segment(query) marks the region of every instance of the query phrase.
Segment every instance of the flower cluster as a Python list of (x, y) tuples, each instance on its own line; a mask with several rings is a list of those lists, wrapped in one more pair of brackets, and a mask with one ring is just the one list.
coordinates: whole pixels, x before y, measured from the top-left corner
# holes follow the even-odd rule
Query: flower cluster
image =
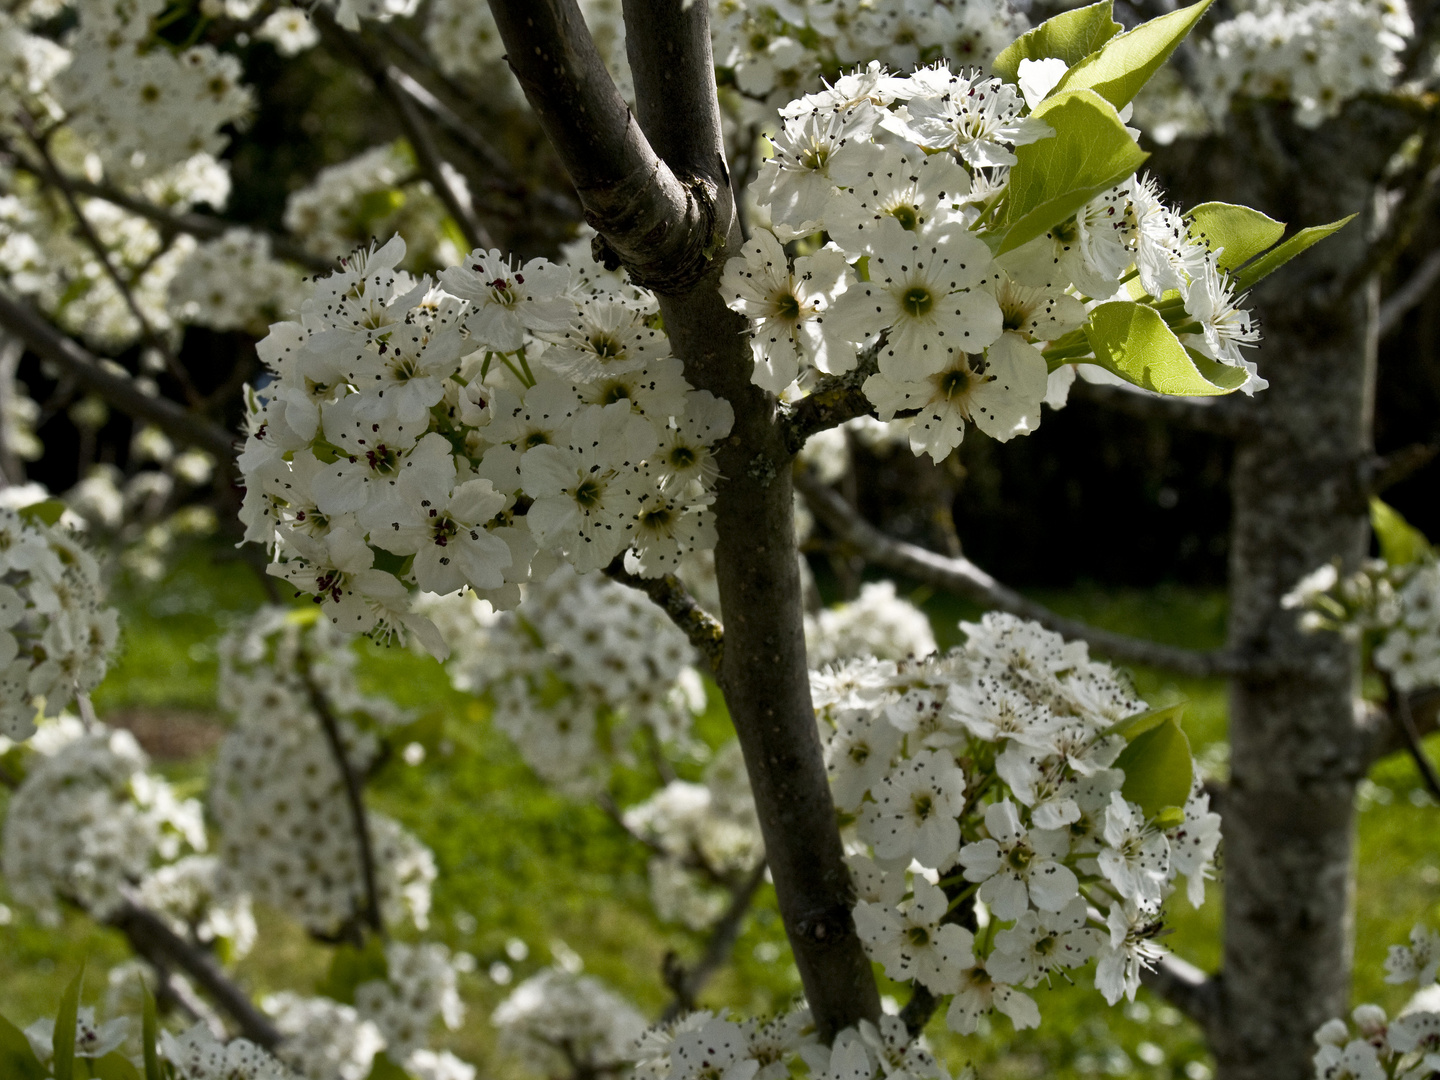
[(1368, 638), (1375, 643), (1369, 659), (1402, 692), (1440, 685), (1440, 564), (1431, 553), (1415, 561), (1391, 564), (1370, 559), (1359, 571), (1342, 578), (1334, 566), (1324, 566), (1301, 581), (1282, 601), (1287, 608), (1305, 609), (1300, 622), (1306, 630), (1335, 630), (1352, 639)]
[(177, 316), (188, 323), (223, 330), (243, 329), (261, 334), (272, 320), (289, 313), (287, 303), (300, 287), (300, 275), (291, 266), (272, 257), (269, 237), (236, 227), (219, 238), (199, 245), (184, 259), (170, 285), (170, 300)]
[(1420, 1008), (1408, 1009), (1392, 1020), (1379, 1005), (1362, 1004), (1352, 1012), (1350, 1025), (1340, 1018), (1330, 1019), (1316, 1031), (1314, 1037), (1318, 1049), (1313, 1059), (1316, 1080), (1425, 1080), (1440, 1070), (1440, 1013)]
[(243, 1038), (232, 1039), (228, 1044), (218, 1041), (205, 1023), (196, 1024), (178, 1037), (165, 1030), (160, 1033), (160, 1052), (176, 1071), (178, 1080), (291, 1080), (293, 1074), (262, 1048)]
[(103, 160), (108, 171), (127, 179), (154, 173), (201, 153), (220, 154), (228, 141), (219, 128), (243, 121), (252, 108), (252, 94), (242, 83), (239, 59), (203, 44), (177, 50), (153, 39), (151, 23), (165, 8), (164, 0), (87, 0), (79, 5), (79, 29), (69, 41), (71, 64), (55, 80), (54, 87), (69, 116), (69, 123)]
[(928, 617), (911, 603), (897, 596), (893, 581), (867, 582), (856, 599), (805, 617), (806, 648), (809, 665), (814, 669), (840, 660), (874, 657), (884, 660), (900, 660), (925, 657), (936, 651), (936, 644)]
[(904, 70), (945, 57), (962, 64), (986, 65), (1007, 44), (1027, 28), (1025, 19), (1010, 5), (989, 0), (963, 0), (953, 3), (936, 0), (836, 0), (828, 3), (758, 2), (751, 0), (720, 0), (712, 5), (714, 51), (719, 78), (737, 91), (739, 119), (750, 122), (772, 122), (777, 109), (799, 94), (818, 88), (822, 72), (836, 72), (841, 66), (875, 59), (889, 67)]
[(387, 978), (368, 980), (355, 987), (355, 1002), (358, 1013), (373, 1022), (385, 1040), (387, 1055), (402, 1066), (415, 1052), (427, 1049), (430, 1030), (438, 1017), (450, 1031), (458, 1028), (464, 1016), (464, 1008), (457, 991), (455, 971), (448, 948), (439, 944), (409, 945), (391, 941), (385, 948)]
[(997, 1008), (1021, 1028), (1039, 1024), (1038, 1006), (1024, 991), (1098, 960), (1093, 982), (1110, 1003), (1135, 994), (1141, 970), (1163, 953), (1154, 940), (1164, 902), (1179, 875), (1188, 877), (1190, 901), (1198, 906), (1219, 840), (1219, 820), (1197, 786), (1175, 806), (1147, 811), (1125, 797), (1126, 773), (1115, 763), (1127, 746), (1124, 721), (1145, 707), (1111, 667), (1088, 659), (1086, 647), (1010, 616), (990, 614), (979, 624), (961, 623), (969, 638), (964, 647), (924, 662), (855, 661), (811, 676), (836, 805), (853, 820), (851, 867), (857, 894), (855, 924), (868, 953), (896, 981), (913, 981), (950, 1000), (947, 1022), (958, 1033), (974, 1032), (982, 1016)]
[(12, 897), (33, 908), (46, 921), (59, 920), (58, 900), (73, 901), (102, 921), (118, 909), (132, 888), (145, 889), (145, 879), (159, 863), (175, 861), (186, 850), (203, 851), (207, 844), (199, 802), (178, 798), (168, 783), (147, 771), (148, 759), (130, 734), (96, 725), (88, 731), (74, 718), (64, 717), (43, 727), (30, 744), (35, 751), (24, 780), (10, 800), (4, 824), (0, 866)]
[(460, 260), (464, 252), (446, 238), (446, 210), (427, 181), (415, 179), (416, 164), (413, 152), (406, 143), (399, 141), (370, 149), (346, 161), (319, 170), (311, 182), (288, 196), (283, 223), (311, 252), (330, 259), (368, 241), (373, 236), (398, 233), (417, 238), (421, 246), (411, 247), (408, 258), (413, 262), (452, 265)]
[[(943, 63), (900, 78), (874, 63), (790, 104), (751, 192), (772, 225), (755, 231), (721, 278), (728, 305), (749, 318), (756, 384), (776, 392), (853, 370), (863, 355), (878, 365), (862, 386), (882, 421), (907, 415), (913, 451), (943, 458), (958, 445), (968, 422), (1001, 441), (1035, 429), (1050, 380), (1045, 343), (1065, 342), (1049, 359), (1083, 360), (1088, 350), (1076, 335), (1097, 301), (1165, 298), (1156, 307), (1188, 347), (1216, 362), (1248, 371), (1247, 391), (1263, 386), (1239, 348), (1259, 340), (1256, 328), (1204, 240), (1191, 237), (1185, 220), (1165, 203), (1154, 181), (1133, 177), (1094, 198), (1072, 218), (998, 258), (984, 240), (1005, 197), (1016, 148), (1054, 136), (1054, 129), (1030, 113), (1065, 74), (1063, 61), (1022, 61), (1020, 88), (972, 71), (953, 73)], [(824, 232), (830, 241), (809, 254), (790, 254), (786, 242)]]
[(565, 565), (525, 587), (525, 598), (514, 611), (496, 614), (488, 602), (458, 597), (428, 603), (421, 609), (438, 623), (453, 654), (448, 669), (456, 688), (492, 696), (497, 726), (513, 739), (528, 764), (544, 779), (569, 790), (582, 791), (602, 783), (615, 759), (625, 760), (637, 731), (644, 729), (661, 744), (674, 747), (685, 743), (692, 716), (704, 710), (704, 687), (692, 666), (693, 651), (683, 633), (641, 593), (593, 573), (581, 575)]
[[(401, 722), (406, 716), (387, 700), (360, 695), (353, 684), (353, 657), (327, 622), (304, 621), (280, 609), (263, 609), (248, 626), (228, 636), (221, 644), (220, 704), (236, 721), (221, 745), (211, 777), (209, 806), (220, 833), (218, 847), (226, 892), (248, 894), (294, 916), (313, 932), (333, 936), (358, 915), (364, 900), (359, 847), (342, 773), (328, 742), (315, 704), (318, 697), (332, 714), (351, 769), (362, 778), (378, 754), (378, 740), (371, 727)], [(427, 920), (435, 868), (431, 852), (393, 820), (372, 812), (367, 814), (382, 913), (390, 923), (407, 917), (423, 928)], [(327, 867), (324, 876), (312, 873), (315, 866)]]
[(357, 253), (344, 270), (318, 282), (299, 323), (277, 323), (258, 350), (277, 378), (252, 400), (251, 434), (239, 462), (248, 484), (243, 516), (249, 539), (267, 543), (276, 556), (271, 571), (311, 594), (335, 625), (352, 632), (415, 630), (437, 656), (445, 650), (428, 621), (410, 612), (405, 582), (442, 595), (469, 586), (498, 606), (514, 607), (536, 557), (550, 566), (558, 556), (581, 570), (597, 569), (625, 553), (627, 567), (648, 576), (672, 570), (687, 550), (714, 545), (709, 508), (717, 472), (710, 447), (731, 428), (729, 403), (690, 388), (649, 312), (618, 292), (578, 292), (568, 269), (537, 258), (519, 267), (496, 251), (476, 251), (441, 274), (440, 288), (395, 269), (406, 248), (397, 236), (382, 248)]
[(39, 512), (54, 503), (19, 512), (0, 506), (0, 736), (22, 741), (34, 732), (37, 712), (55, 716), (78, 695), (86, 695), (101, 682), (118, 640), (118, 613), (105, 605), (99, 563), (64, 527), (46, 524)]
[(1201, 53), (1200, 79), (1206, 90), (1204, 101), (1215, 117), (1222, 117), (1236, 95), (1293, 101), (1296, 121), (1310, 129), (1337, 115), (1346, 101), (1364, 92), (1385, 92), (1401, 69), (1400, 55), (1415, 30), (1405, 0), (1257, 0), (1239, 6), (1238, 14), (1214, 28)]
[(594, 1076), (622, 1076), (635, 1057), (635, 1043), (645, 1029), (645, 1018), (630, 1004), (595, 978), (550, 968), (524, 981), (496, 1008), (491, 1020), (500, 1031), (501, 1049), (519, 1059), (530, 1072), (545, 1076), (563, 1075), (572, 1069)]
[(679, 922), (697, 931), (720, 919), (730, 898), (725, 889), (731, 889), (753, 872), (764, 855), (763, 840), (738, 742), (729, 742), (708, 764), (702, 784), (673, 780), (649, 799), (626, 810), (623, 819), (628, 830), (642, 837), (658, 851), (648, 866), (652, 902), (661, 920)]

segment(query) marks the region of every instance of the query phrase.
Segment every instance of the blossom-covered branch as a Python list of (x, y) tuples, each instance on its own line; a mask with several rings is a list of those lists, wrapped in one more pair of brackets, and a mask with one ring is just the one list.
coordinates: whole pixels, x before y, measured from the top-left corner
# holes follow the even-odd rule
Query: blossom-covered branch
[(644, 592), (685, 633), (690, 642), (704, 657), (713, 673), (719, 670), (723, 647), (723, 628), (717, 619), (705, 611), (674, 574), (653, 578), (631, 574), (625, 570), (622, 559), (618, 559), (605, 569), (606, 574), (614, 580)]
[(1168, 669), (1197, 677), (1234, 674), (1249, 669), (1249, 661), (1227, 650), (1199, 651), (1152, 642), (1109, 631), (1057, 614), (1003, 585), (966, 558), (943, 556), (905, 542), (891, 539), (864, 520), (834, 492), (809, 474), (797, 471), (796, 484), (814, 514), (844, 542), (852, 545), (869, 561), (991, 607), (1034, 620), (1048, 628), (1086, 642), (1118, 660)]

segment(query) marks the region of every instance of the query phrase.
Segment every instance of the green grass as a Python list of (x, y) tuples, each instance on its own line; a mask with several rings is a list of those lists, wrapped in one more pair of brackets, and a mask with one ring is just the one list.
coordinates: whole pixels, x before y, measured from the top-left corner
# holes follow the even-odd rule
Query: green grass
[[(439, 1040), (498, 1080), (520, 1077), (515, 1064), (500, 1056), (487, 1017), (512, 987), (568, 949), (581, 954), (587, 971), (611, 983), (653, 1015), (668, 999), (659, 973), (667, 951), (692, 959), (702, 946), (695, 934), (659, 924), (649, 912), (644, 856), (598, 808), (559, 797), (535, 779), (508, 741), (492, 728), (481, 702), (453, 690), (437, 663), (405, 651), (364, 644), (358, 669), (365, 689), (385, 692), (418, 715), (395, 743), (419, 742), (427, 751), (423, 765), (411, 767), (395, 754), (374, 782), (372, 803), (416, 832), (434, 851), (441, 871), (427, 936), (474, 956), (474, 971), (461, 979), (470, 1014), (464, 1028)], [(225, 552), (198, 545), (185, 551), (161, 583), (119, 582), (114, 595), (124, 614), (125, 651), (95, 699), (101, 713), (182, 713), (194, 724), (213, 713), (216, 638), (264, 598), (259, 579)], [(1122, 1076), (1203, 1080), (1207, 1057), (1197, 1033), (1179, 1014), (1143, 993), (1135, 1004), (1109, 1010), (1095, 992), (1061, 986), (1037, 992), (1045, 1022), (1039, 1032), (1016, 1033), (999, 1017), (987, 1034), (964, 1040), (947, 1035), (937, 1017), (931, 1039), (952, 1066), (972, 1059), (986, 1078)], [(1384, 946), (1400, 941), (1418, 918), (1431, 914), (1440, 882), (1440, 855), (1433, 842), (1435, 808), (1422, 799), (1414, 764), (1402, 757), (1380, 763), (1366, 788), (1359, 820), (1356, 996), (1396, 1008), (1406, 995), (1382, 982)], [(0, 1012), (23, 1025), (53, 1010), (65, 983), (84, 958), (90, 966), (87, 1001), (103, 995), (104, 972), (127, 956), (119, 936), (72, 915), (58, 928), (43, 927), (11, 903), (11, 919), (0, 927)], [(1223, 641), (1224, 603), (1216, 593), (1182, 589), (1114, 590), (1085, 587), (1036, 595), (1043, 603), (1108, 628), (1193, 647), (1214, 647)], [(799, 990), (772, 895), (766, 890), (735, 951), (735, 962), (709, 986), (703, 1003), (753, 1015), (781, 1009)], [(284, 988), (312, 991), (324, 977), (330, 952), (276, 914), (261, 911), (262, 945), (237, 966), (238, 979), (256, 995)], [(1136, 688), (1154, 705), (1187, 700), (1184, 726), (1201, 760), (1224, 771), (1224, 683), (1135, 671)], [(1212, 885), (1206, 907), (1195, 913), (1181, 895), (1170, 906), (1174, 950), (1201, 966), (1213, 967), (1219, 956), (1219, 891)], [(957, 622), (980, 612), (945, 597), (919, 593), (943, 647), (960, 641)], [(728, 721), (714, 694), (711, 708), (697, 728), (712, 745), (728, 737)], [(194, 783), (204, 772), (204, 758), (160, 765), (170, 778)], [(639, 798), (646, 778), (639, 772), (626, 781)], [(506, 952), (518, 939), (527, 949), (521, 961)], [(903, 1002), (904, 988), (888, 987)]]

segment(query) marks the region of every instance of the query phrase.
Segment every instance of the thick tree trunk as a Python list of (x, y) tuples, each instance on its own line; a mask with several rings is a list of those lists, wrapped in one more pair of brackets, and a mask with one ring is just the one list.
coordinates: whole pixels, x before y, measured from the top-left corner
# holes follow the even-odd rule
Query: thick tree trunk
[[(1373, 282), (1337, 297), (1334, 286), (1365, 259), (1368, 211), (1383, 147), (1342, 123), (1303, 133), (1260, 114), (1230, 161), (1228, 196), (1300, 225), (1317, 224), (1357, 212), (1363, 217), (1276, 275), (1256, 297), (1266, 336), (1259, 363), (1271, 386), (1256, 397), (1260, 420), (1239, 437), (1234, 468), (1230, 574), (1230, 647), (1270, 662), (1266, 676), (1241, 676), (1231, 684), (1231, 783), (1224, 802), (1224, 957), (1217, 1014), (1210, 1033), (1222, 1080), (1300, 1080), (1312, 1074), (1313, 1032), (1323, 1022), (1348, 1010), (1352, 940), (1354, 794), (1367, 762), (1353, 707), (1358, 666), (1354, 648), (1334, 635), (1304, 635), (1279, 600), (1306, 573), (1335, 559), (1351, 570), (1365, 554), (1368, 532), (1360, 465), (1371, 452), (1377, 295)], [(1357, 148), (1373, 151), (1369, 161), (1357, 161)]]

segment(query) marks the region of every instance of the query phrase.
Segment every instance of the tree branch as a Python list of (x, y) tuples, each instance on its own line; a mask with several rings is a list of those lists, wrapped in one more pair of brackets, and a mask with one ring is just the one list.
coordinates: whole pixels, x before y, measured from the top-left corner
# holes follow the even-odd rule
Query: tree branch
[(1248, 403), (1233, 396), (1201, 398), (1159, 396), (1110, 385), (1092, 383), (1078, 376), (1070, 391), (1072, 397), (1141, 419), (1152, 420), (1232, 438), (1240, 436), (1257, 422), (1253, 409), (1247, 407)]
[(1394, 718), (1408, 750), (1432, 796), (1440, 800), (1440, 776), (1426, 753), (1422, 743), (1422, 739), (1412, 712), (1409, 693), (1395, 690), (1392, 685), (1391, 697), (1394, 707)]
[(1142, 968), (1141, 983), (1176, 1008), (1208, 1033), (1215, 1021), (1220, 988), (1219, 977), (1208, 977), (1201, 969), (1173, 954), (1167, 954), (1158, 959), (1153, 968)]
[(1404, 316), (1423, 301), (1440, 278), (1440, 248), (1429, 254), (1415, 269), (1407, 280), (1381, 302), (1378, 319), (1378, 338), (1383, 339), (1398, 328)]
[(695, 1008), (697, 998), (706, 983), (725, 962), (734, 948), (755, 895), (764, 880), (767, 865), (762, 858), (750, 873), (737, 885), (732, 888), (730, 902), (722, 916), (712, 929), (704, 951), (698, 961), (688, 969), (680, 966), (674, 959), (674, 954), (666, 954), (665, 981), (675, 994), (675, 999), (660, 1018), (662, 1023), (673, 1019), (681, 1013)]
[(635, 282), (667, 296), (682, 293), (697, 284), (708, 270), (715, 229), (716, 191), (700, 177), (679, 177), (657, 154), (640, 129), (605, 68), (575, 0), (490, 0), (491, 9), (508, 53), (507, 60), (577, 190), (588, 222), (597, 230)]
[(284, 1039), (276, 1027), (232, 981), (212, 956), (179, 936), (155, 913), (129, 900), (107, 921), (125, 935), (137, 953), (155, 965), (175, 968), (185, 972), (234, 1020), (245, 1037), (267, 1049), (272, 1050)]
[(1234, 674), (1254, 669), (1250, 661), (1227, 650), (1199, 651), (1160, 644), (1097, 628), (1079, 620), (1062, 616), (1006, 587), (964, 557), (951, 558), (888, 537), (860, 517), (844, 500), (812, 475), (797, 471), (796, 484), (814, 515), (843, 541), (853, 546), (866, 560), (972, 600), (1036, 622), (1069, 638), (1082, 639), (1101, 652), (1123, 662), (1162, 668), (1197, 677)]
[(332, 756), (342, 777), (353, 830), (357, 844), (364, 895), (364, 905), (359, 914), (377, 935), (384, 936), (384, 927), (377, 880), (373, 843), (363, 799), (362, 782), (346, 753), (337, 717), (314, 677), (310, 657), (305, 653), (301, 658), (301, 667), (309, 701), (319, 720)]
[(1387, 455), (1373, 457), (1367, 461), (1363, 488), (1368, 495), (1376, 495), (1403, 481), (1427, 465), (1440, 454), (1440, 438), (1431, 442), (1411, 444)]
[(206, 450), (225, 463), (233, 459), (238, 438), (216, 423), (191, 412), (172, 400), (148, 394), (141, 390), (132, 378), (102, 366), (100, 360), (69, 337), (57, 330), (29, 306), (0, 292), (0, 325), (23, 340), (31, 351), (54, 364), (77, 383), (133, 417), (154, 424), (181, 443)]
[(604, 571), (612, 579), (644, 593), (684, 632), (691, 643), (705, 659), (712, 673), (718, 672), (723, 651), (723, 629), (719, 621), (703, 609), (680, 581), (671, 574), (656, 578), (646, 578), (631, 574), (624, 569), (623, 556), (619, 556)]
[(791, 454), (798, 454), (811, 436), (842, 425), (861, 416), (874, 415), (874, 408), (861, 388), (864, 381), (875, 369), (873, 356), (864, 360), (853, 370), (842, 375), (822, 377), (809, 395), (799, 401), (781, 421), (785, 443)]
[(361, 37), (340, 27), (328, 11), (318, 6), (310, 15), (330, 48), (347, 56), (362, 70), (389, 104), (426, 178), (464, 235), (470, 248), (491, 248), (494, 241), (476, 215), (470, 193), (463, 187), (458, 174), (441, 154), (427, 123), (407, 88), (414, 80), (388, 65), (382, 56)]
[[(1356, 700), (1357, 725), (1366, 749), (1358, 758), (1362, 776), (1376, 762), (1393, 754), (1409, 750), (1410, 744), (1408, 736), (1394, 711), (1377, 702)], [(1406, 697), (1410, 719), (1416, 738), (1420, 739), (1440, 729), (1440, 687), (1410, 692)]]

